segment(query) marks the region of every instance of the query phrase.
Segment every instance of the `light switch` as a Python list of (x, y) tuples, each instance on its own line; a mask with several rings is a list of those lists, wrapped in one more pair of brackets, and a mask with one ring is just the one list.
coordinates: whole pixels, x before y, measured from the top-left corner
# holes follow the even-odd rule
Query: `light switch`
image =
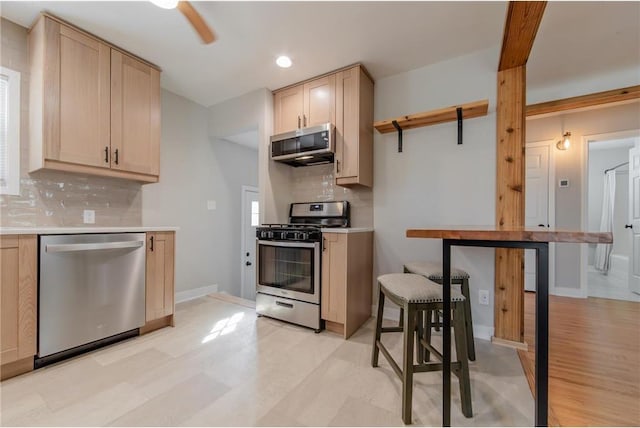
[(210, 210), (216, 210), (216, 201), (214, 200), (208, 200), (207, 203), (207, 209)]
[(570, 182), (569, 181), (568, 179), (560, 179), (559, 182), (559, 187), (569, 187)]
[(95, 211), (93, 210), (84, 210), (83, 213), (83, 222), (86, 224), (94, 224), (95, 222)]

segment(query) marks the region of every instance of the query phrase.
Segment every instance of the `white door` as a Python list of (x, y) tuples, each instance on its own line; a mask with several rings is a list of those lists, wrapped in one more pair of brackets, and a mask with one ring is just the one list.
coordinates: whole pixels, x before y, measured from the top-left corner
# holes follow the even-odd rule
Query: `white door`
[(631, 291), (640, 294), (640, 147), (636, 147), (629, 150), (629, 217), (632, 228), (631, 262), (629, 264), (629, 287)]
[(242, 255), (241, 259), (242, 265), (241, 267), (242, 271), (241, 279), (242, 283), (240, 297), (251, 300), (255, 300), (256, 284), (256, 259), (255, 255), (256, 249), (256, 228), (259, 224), (259, 209), (258, 192), (256, 188), (243, 187), (243, 201), (242, 205), (243, 209), (242, 220)]
[[(549, 146), (542, 146), (528, 147), (527, 145), (525, 155), (526, 163), (525, 204), (525, 226), (530, 227), (542, 226), (549, 227)], [(535, 291), (536, 285), (536, 265), (535, 250), (525, 250), (525, 290), (530, 291)]]

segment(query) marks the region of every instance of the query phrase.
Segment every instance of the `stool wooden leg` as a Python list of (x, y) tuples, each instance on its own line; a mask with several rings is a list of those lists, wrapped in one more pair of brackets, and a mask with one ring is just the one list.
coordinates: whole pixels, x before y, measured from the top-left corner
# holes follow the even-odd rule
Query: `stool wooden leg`
[(467, 338), (468, 352), (468, 356), (469, 360), (474, 361), (476, 360), (474, 339), (471, 309), (471, 300), (469, 294), (469, 283), (468, 279), (463, 279), (461, 285), (461, 289), (462, 293), (466, 299), (464, 303), (465, 323), (465, 327)]
[(402, 419), (405, 424), (412, 424), (412, 400), (413, 372), (414, 368), (413, 363), (414, 358), (413, 353), (413, 346), (414, 342), (413, 337), (416, 319), (415, 315), (416, 311), (414, 306), (405, 304), (404, 311), (404, 329), (403, 364), (403, 368), (402, 372), (403, 376), (402, 413)]
[(425, 348), (419, 343), (424, 334), (424, 326), (423, 317), (424, 311), (416, 311), (416, 327), (415, 338), (416, 356), (416, 360), (417, 364), (423, 363), (424, 359)]
[[(425, 313), (425, 317), (424, 322), (425, 320), (424, 338), (425, 342), (431, 344), (432, 328), (432, 321), (433, 317), (432, 310), (426, 310)], [(430, 351), (425, 348), (424, 355), (424, 362), (430, 362)]]
[(400, 308), (400, 314), (398, 324), (399, 327), (402, 327), (403, 325), (404, 313), (404, 309), (402, 308)]
[(460, 369), (458, 376), (461, 400), (462, 407), (462, 411), (465, 417), (470, 418), (473, 416), (471, 396), (470, 380), (467, 356), (468, 358), (465, 312), (464, 307), (464, 303), (456, 303), (454, 308), (454, 317), (453, 321), (457, 361), (460, 363)]
[(385, 296), (381, 289), (380, 284), (378, 284), (379, 292), (378, 307), (374, 337), (373, 343), (371, 363), (372, 367), (377, 367), (378, 365), (379, 349), (377, 344), (381, 337), (381, 333), (383, 317), (384, 306)]
[(440, 331), (440, 311), (438, 310), (434, 310), (433, 313), (433, 325), (435, 326), (435, 330), (438, 331)]

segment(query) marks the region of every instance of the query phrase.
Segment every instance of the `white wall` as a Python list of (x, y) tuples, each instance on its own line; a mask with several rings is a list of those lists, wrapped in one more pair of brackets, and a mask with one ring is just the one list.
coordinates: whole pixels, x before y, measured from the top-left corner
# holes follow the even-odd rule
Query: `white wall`
[[(375, 253), (374, 279), (379, 274), (402, 271), (402, 263), (418, 259), (441, 261), (441, 240), (409, 239), (404, 236), (407, 228), (447, 225), (493, 225), (495, 221), (496, 122), (495, 117), (497, 69), (499, 50), (494, 48), (378, 80), (375, 85), (375, 120), (379, 120), (489, 98), (489, 113), (487, 117), (465, 120), (464, 125), (464, 144), (457, 146), (457, 126), (455, 122), (404, 131), (404, 153), (397, 153), (397, 137), (395, 133), (381, 135), (374, 131), (374, 201)], [(486, 337), (492, 334), (493, 320), (494, 250), (479, 248), (455, 248), (453, 254), (453, 264), (469, 272), (474, 326)], [(478, 301), (478, 289), (487, 289), (490, 294), (490, 306), (481, 306)]]
[[(604, 171), (629, 160), (629, 147), (620, 147), (605, 149), (589, 149), (588, 164), (588, 189), (587, 202), (588, 206), (587, 215), (588, 228), (595, 231), (599, 230), (602, 211), (602, 207), (604, 183)], [(613, 254), (629, 255), (631, 242), (629, 230), (623, 227), (628, 223), (628, 178), (628, 165), (616, 169), (616, 184), (614, 204), (614, 228), (613, 232), (614, 240), (612, 250)], [(588, 264), (593, 265), (596, 244), (589, 244), (588, 259)]]
[(284, 189), (288, 189), (290, 177), (290, 167), (270, 161), (269, 151), (269, 139), (272, 134), (273, 124), (273, 99), (272, 94), (268, 89), (263, 88), (223, 102), (209, 108), (209, 136), (214, 137), (224, 137), (255, 128), (258, 132), (258, 166), (260, 209), (261, 223), (273, 223), (284, 221), (288, 214), (289, 193)]
[[(143, 186), (143, 223), (151, 225), (175, 225), (181, 227), (176, 236), (176, 292), (217, 284), (219, 290), (238, 295), (240, 284), (240, 233), (241, 185), (257, 185), (257, 152), (243, 146), (209, 137), (210, 113), (208, 109), (163, 89), (162, 99), (161, 182)], [(207, 210), (207, 200), (216, 200), (217, 210)]]
[[(556, 225), (557, 229), (579, 230), (583, 229), (583, 187), (582, 182), (585, 166), (586, 143), (588, 136), (640, 128), (640, 102), (625, 104), (540, 118), (531, 118), (527, 120), (526, 135), (527, 142), (550, 140), (559, 140), (565, 131), (570, 131), (572, 144), (570, 150), (564, 151), (555, 149), (551, 152), (555, 158), (556, 172), (555, 207)], [(581, 277), (580, 268), (581, 264), (580, 253), (580, 245), (572, 244), (556, 244), (556, 271), (555, 284), (557, 288), (572, 289), (580, 289)], [(559, 179), (568, 179), (571, 186), (564, 188), (557, 187)], [(587, 88), (583, 88), (583, 94), (592, 92)], [(622, 85), (612, 84), (611, 89)]]

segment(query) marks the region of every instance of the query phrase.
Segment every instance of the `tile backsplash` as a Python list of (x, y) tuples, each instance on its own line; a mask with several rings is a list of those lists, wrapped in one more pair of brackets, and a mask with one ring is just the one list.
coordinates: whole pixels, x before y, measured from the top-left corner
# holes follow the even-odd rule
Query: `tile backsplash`
[(335, 185), (334, 168), (333, 164), (322, 165), (294, 168), (291, 175), (291, 196), (293, 202), (337, 201), (344, 200), (349, 201), (351, 209), (351, 227), (373, 227), (373, 191), (369, 188), (358, 186), (350, 188)]
[(142, 199), (141, 184), (125, 180), (51, 171), (43, 171), (28, 175), (29, 142), (29, 78), (27, 29), (2, 18), (0, 27), (1, 43), (1, 65), (20, 72), (21, 76), (21, 116), (20, 137), (21, 173), (20, 196), (0, 195), (0, 226), (8, 227), (55, 226), (83, 226), (83, 210), (90, 209), (95, 211), (95, 226), (138, 226), (142, 224)]
[(104, 226), (137, 226), (142, 224), (142, 199), (141, 184), (110, 178), (105, 178), (50, 171), (21, 176), (20, 196), (0, 195), (0, 225), (5, 227), (14, 226), (24, 227), (39, 226), (83, 226), (83, 210), (88, 209), (95, 211), (95, 225)]

